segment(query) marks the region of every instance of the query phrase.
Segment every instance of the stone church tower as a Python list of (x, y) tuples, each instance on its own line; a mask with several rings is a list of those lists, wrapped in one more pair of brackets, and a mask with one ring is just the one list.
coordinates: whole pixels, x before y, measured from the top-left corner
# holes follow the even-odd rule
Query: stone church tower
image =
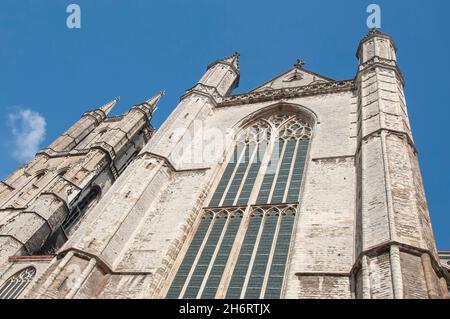
[(0, 298), (375, 298), (443, 298), (447, 296), (447, 274), (441, 266), (434, 239), (403, 90), (404, 80), (397, 64), (395, 43), (388, 35), (373, 29), (361, 42), (357, 50), (359, 67), (353, 80), (337, 81), (306, 70), (300, 60), (289, 70), (247, 93), (231, 95), (239, 80), (239, 55), (235, 54), (212, 63), (198, 83), (186, 92), (173, 112), (155, 134), (148, 122), (160, 98), (160, 94), (118, 117), (106, 117), (116, 101), (86, 114), (68, 131), (0, 185)]

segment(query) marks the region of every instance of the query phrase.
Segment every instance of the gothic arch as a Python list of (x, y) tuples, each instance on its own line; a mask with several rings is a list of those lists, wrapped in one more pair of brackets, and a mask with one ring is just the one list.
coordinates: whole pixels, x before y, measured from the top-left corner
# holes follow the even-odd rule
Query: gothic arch
[(313, 111), (311, 109), (299, 104), (289, 103), (283, 102), (279, 102), (274, 104), (264, 107), (246, 116), (236, 123), (233, 128), (234, 130), (238, 131), (245, 128), (251, 124), (251, 123), (272, 113), (279, 113), (286, 112), (299, 115), (303, 117), (305, 121), (309, 123), (314, 130), (316, 124), (320, 123), (318, 115)]
[(48, 175), (49, 170), (47, 169), (42, 169), (37, 171), (33, 174), (31, 179), (34, 180), (38, 180), (45, 176), (47, 173)]
[(58, 176), (63, 176), (69, 171), (70, 167), (68, 167), (64, 166), (64, 167), (57, 169), (56, 174)]
[[(203, 218), (198, 221), (187, 241), (188, 246), (178, 269), (166, 294), (166, 298), (252, 298), (280, 298), (283, 292), (283, 285), (289, 258), (291, 241), (301, 194), (301, 187), (314, 125), (317, 121), (316, 117), (297, 107), (281, 103), (246, 116), (237, 126), (237, 130), (225, 156), (226, 161), (218, 167), (219, 173), (200, 215), (214, 213), (215, 219), (209, 223)], [(237, 210), (242, 218), (225, 220), (231, 211)], [(219, 284), (226, 288), (218, 293)]]
[(35, 267), (31, 266), (17, 272), (13, 275), (1, 286), (0, 291), (0, 299), (16, 299), (26, 288), (36, 275), (36, 271)]

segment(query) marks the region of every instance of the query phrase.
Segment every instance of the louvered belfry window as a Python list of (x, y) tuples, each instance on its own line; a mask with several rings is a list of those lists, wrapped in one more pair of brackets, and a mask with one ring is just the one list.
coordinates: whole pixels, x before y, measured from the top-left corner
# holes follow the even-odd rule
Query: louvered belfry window
[(299, 199), (302, 180), (312, 131), (311, 124), (298, 114), (286, 112), (280, 112), (260, 118), (248, 126), (239, 133), (222, 173), (209, 202), (208, 207), (204, 208), (191, 240), (187, 242), (187, 247), (166, 295), (167, 298), (182, 298), (186, 299), (205, 298), (221, 298), (234, 299), (243, 298), (256, 299), (263, 298), (276, 299), (282, 296), (284, 280), (286, 272)]

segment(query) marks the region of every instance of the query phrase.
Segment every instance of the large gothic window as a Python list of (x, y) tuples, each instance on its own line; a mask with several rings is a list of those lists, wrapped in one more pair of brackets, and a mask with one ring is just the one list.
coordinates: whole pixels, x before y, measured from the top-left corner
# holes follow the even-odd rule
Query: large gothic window
[(28, 267), (14, 275), (4, 283), (0, 289), (0, 299), (16, 299), (24, 290), (33, 279), (36, 273), (36, 269), (33, 267)]
[(204, 211), (166, 296), (168, 298), (213, 298), (217, 297), (234, 298), (281, 298), (294, 225), (300, 193), (302, 179), (312, 130), (310, 123), (296, 113), (282, 112), (260, 118), (239, 133), (226, 165), (208, 204)]

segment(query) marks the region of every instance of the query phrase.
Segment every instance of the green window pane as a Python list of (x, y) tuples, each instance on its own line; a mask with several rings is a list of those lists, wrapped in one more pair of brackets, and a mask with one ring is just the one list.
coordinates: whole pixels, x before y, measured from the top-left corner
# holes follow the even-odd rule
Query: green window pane
[(291, 169), (292, 162), (295, 150), (297, 143), (296, 141), (288, 141), (286, 145), (285, 152), (284, 152), (277, 179), (271, 201), (271, 203), (282, 203), (283, 201), (287, 183)]
[(247, 204), (255, 182), (256, 178), (261, 166), (261, 163), (267, 147), (267, 144), (264, 143), (257, 146), (257, 152), (256, 156), (252, 162), (238, 200), (237, 205), (245, 205)]
[(255, 259), (253, 265), (245, 295), (245, 299), (259, 299), (261, 291), (266, 271), (268, 261), (272, 246), (274, 235), (276, 228), (279, 216), (273, 211), (272, 213), (266, 216), (262, 233), (258, 246)]
[(256, 203), (259, 204), (265, 204), (268, 202), (270, 193), (274, 179), (279, 160), (284, 144), (282, 140), (279, 142), (275, 143), (274, 148), (272, 152), (271, 158), (260, 189)]
[(239, 299), (241, 294), (243, 283), (244, 285), (245, 278), (248, 271), (249, 265), (255, 245), (256, 240), (262, 221), (262, 217), (260, 213), (256, 213), (251, 216), (244, 240), (240, 250), (239, 254), (230, 282), (226, 295), (226, 299)]
[(185, 293), (183, 297), (186, 299), (195, 299), (199, 291), (212, 257), (217, 246), (217, 244), (222, 233), (226, 220), (226, 214), (221, 214), (214, 218), (214, 222), (212, 228), (205, 245), (201, 253), (200, 257), (187, 287)]
[(210, 225), (213, 218), (213, 214), (207, 214), (201, 221), (190, 245), (178, 270), (176, 275), (166, 296), (166, 298), (171, 299), (176, 299), (178, 298), (185, 283), (194, 261), (202, 244)]
[(235, 240), (237, 232), (241, 223), (242, 219), (242, 214), (238, 213), (235, 217), (230, 218), (229, 222), (218, 253), (216, 257), (207, 281), (201, 297), (205, 299), (211, 299), (215, 297), (215, 296), (228, 260), (232, 246)]
[(212, 207), (218, 207), (225, 191), (234, 170), (237, 164), (239, 158), (242, 153), (243, 149), (242, 145), (236, 145), (233, 155), (230, 160), (226, 167), (224, 172), (211, 200), (209, 206)]
[(295, 212), (293, 209), (289, 209), (286, 213), (282, 215), (280, 227), (274, 252), (265, 293), (264, 298), (269, 299), (276, 299), (280, 298), (281, 292), (289, 251), (295, 217)]
[(299, 201), (300, 189), (306, 158), (307, 152), (308, 150), (309, 140), (305, 139), (300, 141), (299, 144), (294, 166), (292, 177), (289, 187), (287, 199), (287, 202), (295, 202)]
[(225, 198), (223, 204), (223, 206), (232, 206), (236, 197), (238, 191), (246, 171), (250, 161), (250, 147), (246, 145), (244, 155), (241, 160), (236, 171), (232, 181)]

